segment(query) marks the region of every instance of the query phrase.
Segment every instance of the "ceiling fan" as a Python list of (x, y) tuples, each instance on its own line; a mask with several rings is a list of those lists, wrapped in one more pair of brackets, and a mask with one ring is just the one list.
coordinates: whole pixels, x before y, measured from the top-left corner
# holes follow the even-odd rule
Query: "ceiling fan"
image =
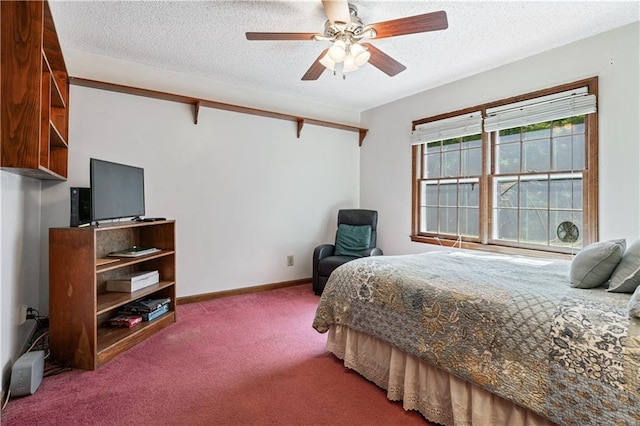
[(405, 66), (369, 43), (364, 41), (446, 29), (448, 25), (447, 17), (445, 11), (440, 11), (365, 25), (358, 16), (357, 8), (345, 0), (322, 0), (323, 7), (328, 19), (325, 24), (324, 33), (253, 32), (246, 32), (246, 40), (278, 41), (276, 40), (325, 41), (332, 42), (332, 46), (323, 51), (303, 76), (301, 80), (317, 80), (326, 68), (336, 73), (341, 72), (344, 78), (346, 73), (357, 70), (361, 66), (368, 62), (388, 75), (392, 77), (405, 70)]

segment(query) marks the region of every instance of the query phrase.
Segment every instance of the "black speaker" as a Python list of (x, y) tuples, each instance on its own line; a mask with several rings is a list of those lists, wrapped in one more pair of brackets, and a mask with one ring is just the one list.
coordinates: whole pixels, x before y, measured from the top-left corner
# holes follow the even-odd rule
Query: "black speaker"
[(74, 187), (70, 187), (70, 227), (77, 227), (91, 222), (91, 195), (90, 188)]

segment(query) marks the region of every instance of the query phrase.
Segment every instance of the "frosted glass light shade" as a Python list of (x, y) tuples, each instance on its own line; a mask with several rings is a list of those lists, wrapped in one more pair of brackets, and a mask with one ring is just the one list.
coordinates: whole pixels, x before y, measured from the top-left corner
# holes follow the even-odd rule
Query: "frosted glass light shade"
[(349, 55), (344, 58), (343, 73), (346, 73), (354, 71), (358, 69), (359, 68), (356, 64), (353, 57)]
[(329, 54), (330, 53), (327, 53), (318, 61), (326, 68), (330, 70), (335, 71), (335, 67), (336, 65), (335, 61), (332, 60)]
[(353, 58), (355, 65), (359, 67), (365, 64), (369, 60), (370, 56), (370, 52), (361, 45), (356, 43), (351, 46), (350, 50), (350, 54)]
[(346, 46), (343, 40), (336, 40), (333, 45), (329, 48), (328, 53), (330, 57), (334, 62), (338, 63), (343, 61), (346, 55), (346, 49), (345, 51)]

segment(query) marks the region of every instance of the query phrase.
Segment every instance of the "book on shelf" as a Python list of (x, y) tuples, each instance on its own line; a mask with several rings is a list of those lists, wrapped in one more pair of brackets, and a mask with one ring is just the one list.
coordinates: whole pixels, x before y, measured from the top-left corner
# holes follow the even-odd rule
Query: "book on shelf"
[(150, 313), (142, 314), (142, 320), (145, 321), (151, 321), (155, 319), (168, 312), (169, 310), (169, 303), (164, 305)]
[(113, 326), (122, 327), (126, 327), (130, 328), (142, 322), (143, 318), (141, 315), (120, 314), (110, 319), (109, 323)]
[(135, 246), (122, 250), (113, 252), (108, 254), (108, 256), (113, 257), (137, 257), (152, 254), (162, 250), (152, 247), (142, 247)]
[(171, 298), (167, 297), (168, 298), (150, 299), (152, 298), (147, 299), (137, 300), (121, 307), (120, 312), (126, 314), (139, 314), (137, 315), (153, 313), (164, 306), (168, 306), (171, 302)]
[(107, 281), (106, 286), (107, 291), (122, 292), (133, 292), (157, 283), (159, 282), (159, 273), (156, 269), (155, 271), (141, 271), (115, 278)]

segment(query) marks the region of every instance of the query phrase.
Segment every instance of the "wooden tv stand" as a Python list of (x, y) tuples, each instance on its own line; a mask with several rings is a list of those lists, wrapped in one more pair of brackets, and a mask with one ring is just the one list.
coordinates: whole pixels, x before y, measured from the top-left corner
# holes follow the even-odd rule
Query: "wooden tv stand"
[[(111, 225), (74, 228), (50, 228), (49, 233), (49, 315), (50, 345), (53, 361), (82, 369), (93, 370), (167, 326), (176, 321), (175, 232), (175, 220), (150, 222), (121, 222)], [(109, 326), (108, 320), (116, 315), (120, 307), (135, 300), (148, 297), (157, 298), (171, 298), (169, 312), (152, 321), (139, 324), (131, 328), (120, 328)], [(106, 281), (129, 273), (148, 270), (159, 270), (160, 282), (132, 293), (106, 292)], [(125, 249), (132, 246), (153, 247), (161, 250), (153, 254), (132, 258), (117, 258), (107, 257), (109, 253)]]

